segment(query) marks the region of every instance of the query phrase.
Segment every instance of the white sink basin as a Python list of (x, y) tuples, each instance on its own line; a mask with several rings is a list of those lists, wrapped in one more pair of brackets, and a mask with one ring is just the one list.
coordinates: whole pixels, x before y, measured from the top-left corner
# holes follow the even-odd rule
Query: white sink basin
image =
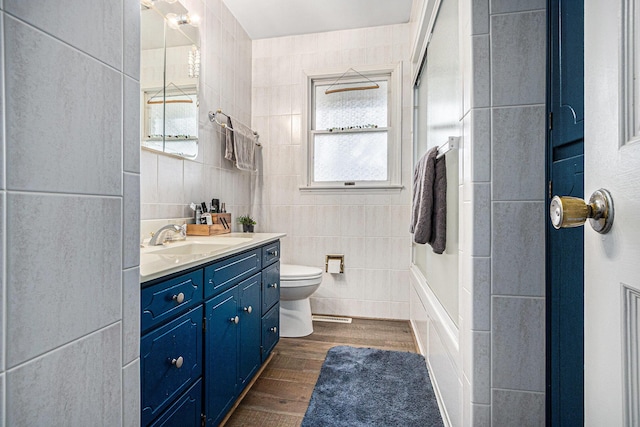
[(184, 245), (164, 247), (160, 249), (148, 252), (149, 254), (162, 255), (203, 255), (209, 253), (216, 252), (228, 248), (231, 244), (200, 243), (189, 243)]
[(200, 244), (210, 244), (208, 243), (217, 244), (222, 244), (228, 246), (236, 245), (249, 242), (253, 240), (252, 238), (240, 237), (225, 237), (219, 236), (221, 237), (211, 237), (207, 238), (207, 243), (203, 242)]
[(188, 242), (184, 244), (172, 244), (153, 250), (148, 251), (147, 253), (157, 255), (185, 256), (192, 255), (205, 255), (211, 253), (219, 252), (233, 246), (238, 245), (252, 241), (252, 238), (236, 237), (216, 237), (212, 238), (208, 238), (204, 241), (199, 242), (197, 241)]

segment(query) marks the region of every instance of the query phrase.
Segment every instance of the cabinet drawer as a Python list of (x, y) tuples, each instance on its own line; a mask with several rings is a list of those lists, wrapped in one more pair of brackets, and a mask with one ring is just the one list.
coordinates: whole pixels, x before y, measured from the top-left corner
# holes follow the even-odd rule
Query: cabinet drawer
[(268, 265), (280, 259), (280, 241), (276, 241), (266, 245), (262, 247), (262, 259), (263, 267)]
[(279, 312), (280, 304), (278, 303), (262, 318), (262, 344), (263, 348), (262, 357), (262, 362), (264, 362), (279, 340), (279, 333), (280, 329), (279, 320)]
[(202, 399), (202, 381), (200, 378), (189, 390), (181, 396), (155, 421), (149, 427), (201, 427)]
[(141, 292), (141, 330), (144, 332), (156, 325), (170, 318), (186, 311), (190, 308), (202, 302), (203, 296), (203, 274), (201, 269), (197, 271), (180, 276), (143, 289)]
[(209, 298), (229, 288), (261, 270), (261, 249), (259, 248), (254, 250), (248, 251), (205, 267), (204, 272), (205, 283), (204, 298)]
[(142, 424), (145, 425), (154, 419), (173, 401), (193, 384), (202, 374), (202, 330), (203, 308), (199, 306), (167, 324), (143, 336), (141, 342), (141, 380), (142, 402)]
[(269, 310), (280, 298), (280, 263), (276, 261), (276, 263), (264, 269), (262, 273), (262, 315), (266, 314)]

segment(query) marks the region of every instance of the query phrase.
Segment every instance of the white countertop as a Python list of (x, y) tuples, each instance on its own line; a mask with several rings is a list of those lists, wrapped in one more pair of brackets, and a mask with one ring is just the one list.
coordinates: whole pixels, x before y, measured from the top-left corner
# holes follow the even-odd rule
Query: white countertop
[[(287, 233), (229, 233), (229, 234), (210, 236), (189, 236), (184, 240), (164, 244), (160, 246), (149, 246), (145, 244), (140, 250), (140, 282), (142, 283), (219, 259), (283, 238)], [(207, 248), (205, 253), (191, 253), (179, 254), (163, 253), (174, 251), (179, 252), (181, 248), (191, 245)]]

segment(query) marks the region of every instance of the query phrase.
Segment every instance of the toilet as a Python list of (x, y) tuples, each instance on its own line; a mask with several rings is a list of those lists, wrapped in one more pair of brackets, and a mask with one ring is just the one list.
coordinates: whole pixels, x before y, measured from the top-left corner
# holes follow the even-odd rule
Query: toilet
[(280, 269), (280, 337), (300, 337), (309, 335), (313, 332), (312, 317), (309, 297), (317, 290), (321, 283), (322, 279), (322, 269), (308, 266), (281, 264)]

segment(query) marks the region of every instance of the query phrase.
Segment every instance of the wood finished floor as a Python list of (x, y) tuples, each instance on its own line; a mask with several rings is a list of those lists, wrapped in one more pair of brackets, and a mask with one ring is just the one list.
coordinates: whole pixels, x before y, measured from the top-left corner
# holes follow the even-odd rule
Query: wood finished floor
[(327, 352), (332, 347), (338, 345), (349, 345), (357, 347), (369, 347), (390, 350), (417, 352), (415, 341), (408, 321), (353, 319), (353, 323), (349, 324), (322, 322), (314, 322), (314, 333), (304, 338), (282, 338), (274, 350), (274, 357), (226, 423), (225, 427), (249, 426), (272, 427), (296, 427), (300, 426), (308, 405), (323, 362)]

